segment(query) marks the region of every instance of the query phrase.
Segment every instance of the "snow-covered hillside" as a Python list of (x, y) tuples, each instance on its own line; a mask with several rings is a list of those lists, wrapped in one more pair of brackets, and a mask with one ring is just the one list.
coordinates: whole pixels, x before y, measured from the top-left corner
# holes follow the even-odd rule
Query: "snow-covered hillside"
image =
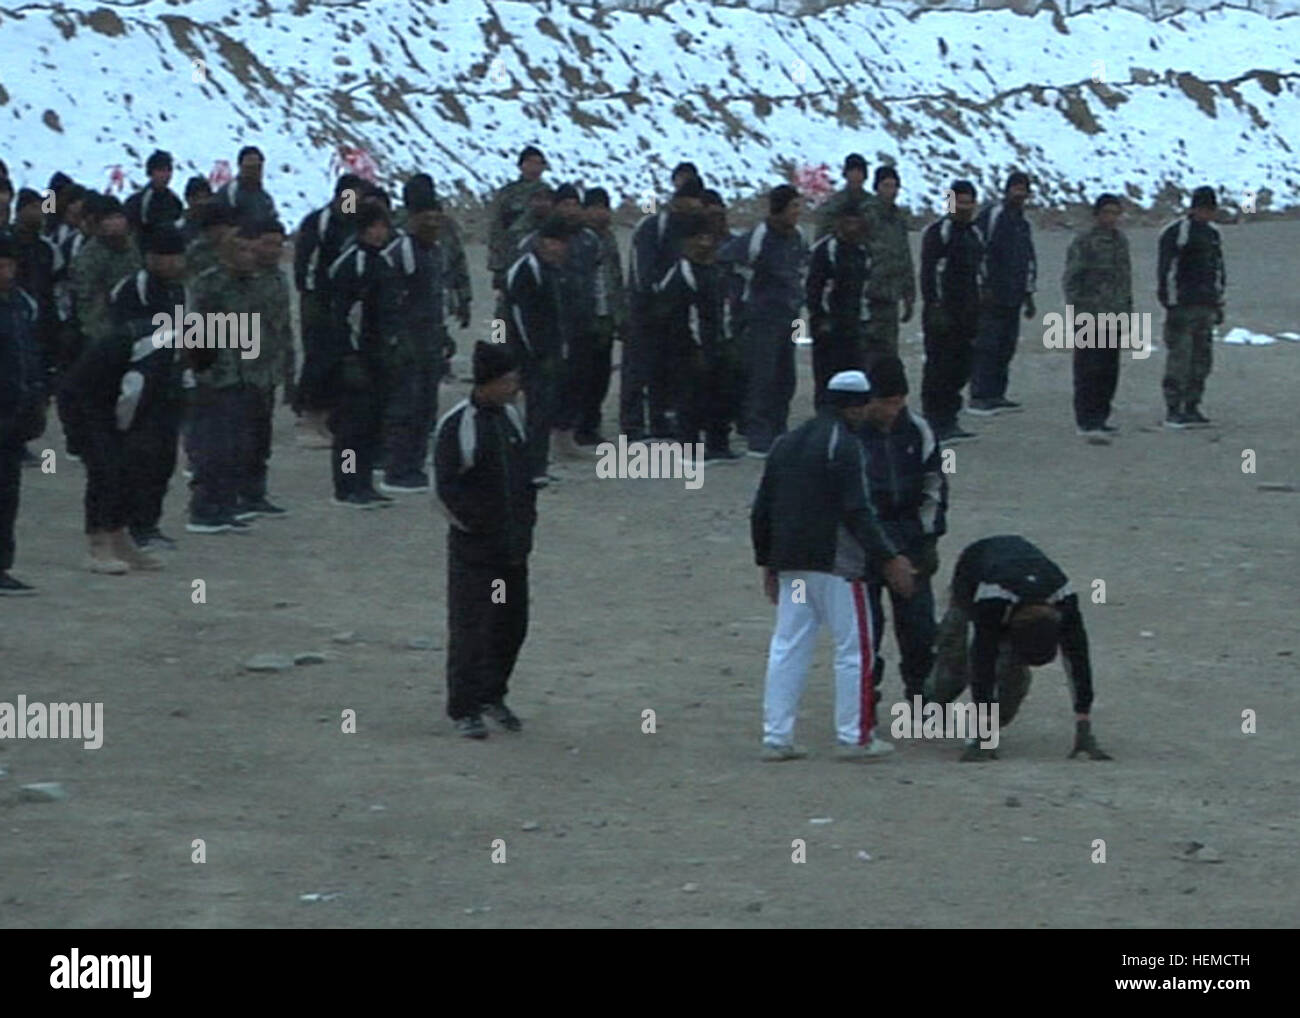
[(540, 144), (553, 162), (552, 178), (601, 183), (632, 200), (665, 187), (668, 168), (681, 158), (694, 159), (719, 188), (736, 197), (777, 182), (791, 165), (837, 163), (848, 150), (898, 163), (912, 207), (934, 207), (954, 174), (991, 187), (1015, 164), (1036, 175), (1045, 204), (1074, 202), (1103, 188), (1121, 190), (1145, 207), (1209, 180), (1228, 198), (1254, 189), (1261, 208), (1300, 204), (1295, 150), (1300, 122), (1300, 20), (1226, 9), (1155, 21), (1115, 7), (1064, 18), (1046, 10), (1031, 18), (1007, 11), (927, 12), (912, 20), (899, 10), (854, 3), (799, 18), (683, 0), (658, 13), (484, 0), (362, 0), (341, 6), (288, 0), (145, 2), (110, 6), (73, 1), (0, 10), (0, 152), (19, 183), (40, 186), (58, 167), (100, 185), (117, 164), (138, 184), (144, 157), (156, 146), (173, 151), (183, 173), (206, 172), (248, 142), (267, 152), (267, 185), (292, 221), (325, 196), (339, 145), (368, 150), (387, 181), (427, 168), (445, 190), (480, 197), (514, 174), (514, 155), (525, 142)]

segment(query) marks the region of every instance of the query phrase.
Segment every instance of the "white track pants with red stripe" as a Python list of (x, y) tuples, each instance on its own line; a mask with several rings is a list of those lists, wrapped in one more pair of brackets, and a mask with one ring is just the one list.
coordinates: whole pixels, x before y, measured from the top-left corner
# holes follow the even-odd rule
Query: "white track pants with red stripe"
[(864, 583), (822, 572), (779, 572), (778, 577), (778, 598), (775, 629), (770, 643), (764, 702), (764, 742), (775, 746), (792, 744), (797, 711), (821, 626), (829, 627), (833, 640), (836, 693), (836, 731), (840, 744), (865, 744), (870, 741), (875, 722), (873, 673), (873, 639)]

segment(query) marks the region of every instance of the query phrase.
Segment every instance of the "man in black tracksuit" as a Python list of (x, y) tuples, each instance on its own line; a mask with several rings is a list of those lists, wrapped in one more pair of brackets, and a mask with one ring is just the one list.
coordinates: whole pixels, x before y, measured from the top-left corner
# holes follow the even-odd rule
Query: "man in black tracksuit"
[(865, 322), (869, 314), (866, 291), (871, 269), (871, 262), (867, 241), (867, 223), (862, 206), (856, 203), (841, 203), (833, 216), (833, 231), (817, 241), (811, 249), (806, 291), (813, 345), (814, 402), (819, 401), (829, 378), (843, 370), (862, 370), (865, 366)]
[(181, 380), (184, 363), (175, 345), (157, 345), (152, 339), (159, 331), (154, 320), (160, 313), (172, 318), (186, 300), (184, 281), (184, 238), (174, 226), (158, 223), (143, 239), (147, 268), (123, 279), (110, 294), (109, 309), (120, 359), (115, 384), (127, 373), (139, 374), (142, 391), (128, 427), (118, 426), (123, 432), (123, 478), (126, 488), (127, 526), (136, 545), (144, 550), (174, 550), (175, 542), (159, 530), (164, 498), (175, 467), (178, 439), (184, 404)]
[(167, 151), (157, 150), (148, 157), (145, 167), (149, 180), (149, 184), (129, 197), (122, 206), (137, 244), (143, 249), (143, 242), (151, 230), (158, 225), (179, 226), (184, 215), (184, 207), (180, 199), (169, 187), (173, 172), (172, 156)]
[(1011, 361), (1016, 349), (1021, 309), (1026, 319), (1032, 319), (1036, 313), (1033, 295), (1036, 284), (1036, 260), (1031, 227), (1022, 210), (1029, 194), (1029, 177), (1018, 170), (1008, 176), (1002, 200), (989, 205), (980, 211), (975, 221), (985, 245), (980, 267), (980, 313), (972, 363), (970, 412), (980, 416), (1021, 410), (1020, 404), (1005, 398)]
[(923, 307), (922, 321), (925, 356), (921, 389), (922, 411), (941, 443), (975, 437), (958, 426), (957, 415), (962, 405), (961, 391), (970, 378), (973, 345), (978, 327), (978, 270), (983, 251), (982, 235), (972, 221), (975, 208), (975, 188), (969, 181), (959, 180), (952, 184), (954, 212), (928, 226), (922, 235), (920, 279)]
[(61, 267), (61, 256), (55, 244), (42, 233), (43, 218), (40, 193), (24, 187), (19, 191), (16, 202), (13, 238), (17, 248), (19, 264), (17, 286), (36, 300), (38, 307), (38, 340), (47, 372), (56, 367), (58, 319), (55, 303), (55, 275)]
[(630, 441), (647, 437), (670, 437), (666, 413), (668, 379), (662, 349), (663, 333), (659, 305), (654, 296), (654, 286), (681, 256), (681, 229), (684, 218), (701, 211), (703, 187), (698, 175), (685, 174), (666, 206), (645, 216), (634, 228), (630, 241), (627, 281), (629, 306), (628, 325), (621, 362), (620, 395), (620, 427)]
[(749, 231), (726, 242), (718, 258), (733, 265), (747, 279), (742, 299), (747, 391), (744, 403), (744, 428), (750, 456), (765, 457), (774, 440), (787, 430), (789, 406), (796, 391), (793, 331), (805, 298), (804, 274), (809, 250), (797, 226), (803, 202), (795, 188), (782, 184), (770, 191), (768, 217)]
[(721, 216), (698, 213), (683, 220), (682, 254), (654, 287), (664, 331), (664, 349), (670, 382), (669, 403), (676, 420), (675, 440), (687, 444), (686, 455), (691, 454), (703, 430), (706, 460), (730, 462), (741, 457), (728, 448), (729, 404), (722, 371), (724, 282), (715, 256), (723, 227)]
[(433, 442), (437, 497), (451, 524), (448, 534), (448, 646), (447, 651), (448, 713), (460, 735), (481, 740), (489, 734), (481, 716), (485, 713), (508, 731), (520, 731), (521, 723), (505, 702), (509, 681), (528, 628), (528, 566), (536, 520), (536, 488), (533, 484), (523, 423), (513, 404), (520, 382), (513, 355), (506, 345), (478, 342), (473, 354), (474, 387), (469, 397), (456, 405), (439, 422)]
[[(900, 656), (900, 672), (907, 700), (920, 693), (933, 665), (936, 626), (931, 578), (938, 568), (937, 541), (946, 532), (947, 482), (941, 468), (939, 446), (928, 423), (906, 406), (908, 386), (903, 364), (895, 355), (879, 356), (869, 373), (871, 399), (866, 408), (866, 421), (858, 434), (866, 451), (868, 478), (876, 513), (886, 534), (917, 568), (912, 597), (902, 598), (890, 591), (895, 636)], [(878, 576), (871, 577), (867, 590), (876, 645), (875, 685), (878, 697), (885, 664), (878, 651), (883, 643), (883, 596), (886, 588)]]
[(24, 443), (40, 436), (45, 427), (46, 379), (37, 337), (38, 309), (36, 301), (17, 286), (18, 254), (13, 238), (0, 229), (0, 595), (32, 594), (33, 589), (10, 575), (15, 555), (15, 526), (19, 503)]
[[(1015, 716), (1030, 683), (1029, 667), (1048, 664), (1060, 649), (1071, 688), (1076, 719), (1076, 740), (1071, 756), (1086, 752), (1091, 759), (1109, 759), (1091, 733), (1089, 714), (1093, 692), (1088, 641), (1076, 596), (1062, 570), (1034, 545), (1021, 536), (1004, 535), (977, 540), (961, 553), (953, 572), (950, 606), (940, 626), (937, 669), (926, 687), (932, 699), (945, 704), (956, 698), (969, 682), (974, 704), (999, 704), (999, 725), (1008, 725)], [(973, 739), (967, 742), (963, 760), (984, 760), (996, 757), (996, 749), (984, 749)], [(973, 623), (974, 635), (967, 651), (967, 627)]]
[(329, 270), (346, 244), (354, 238), (356, 213), (364, 184), (360, 177), (345, 173), (336, 180), (333, 200), (327, 205), (308, 214), (299, 225), (295, 240), (294, 280), (299, 296), (301, 341), (303, 349), (303, 364), (293, 406), (296, 413), (305, 415), (323, 432), (327, 395), (320, 390), (324, 380), (320, 372), (321, 352), (330, 328)]
[(365, 203), (358, 208), (356, 240), (344, 249), (329, 269), (330, 327), (322, 351), (321, 374), (334, 405), (327, 424), (333, 436), (332, 469), (335, 505), (368, 510), (391, 503), (391, 497), (374, 491), (372, 473), (380, 448), (385, 397), (385, 362), (399, 338), (400, 282), (382, 252), (392, 237), (389, 213), (381, 204)]
[(569, 340), (564, 302), (568, 287), (563, 270), (567, 257), (570, 230), (562, 220), (552, 218), (539, 230), (531, 251), (518, 258), (506, 272), (507, 341), (519, 367), (521, 382), (526, 401), (527, 436), (531, 481), (540, 488), (549, 484), (548, 472), (550, 432), (558, 412), (563, 363)]
[(430, 483), (425, 468), (430, 433), (435, 421), (443, 348), (445, 274), (444, 251), (438, 240), (442, 210), (427, 176), (408, 181), (403, 190), (408, 226), (387, 248), (384, 255), (394, 268), (401, 287), (399, 342), (387, 352), (388, 392), (384, 423), (385, 475), (379, 490), (392, 494), (428, 492)]

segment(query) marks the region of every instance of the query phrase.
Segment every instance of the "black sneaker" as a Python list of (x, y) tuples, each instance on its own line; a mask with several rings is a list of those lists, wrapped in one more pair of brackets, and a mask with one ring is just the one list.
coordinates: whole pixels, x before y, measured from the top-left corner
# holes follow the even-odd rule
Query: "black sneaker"
[(244, 499), (237, 505), (236, 516), (240, 519), (252, 519), (258, 517), (279, 517), (288, 515), (288, 510), (274, 504), (265, 495), (255, 499)]
[(1167, 412), (1166, 418), (1163, 423), (1165, 428), (1176, 429), (1184, 429), (1189, 426), (1187, 417), (1182, 411), (1170, 408)]
[(227, 518), (215, 515), (211, 516), (201, 516), (192, 514), (186, 525), (186, 531), (191, 533), (206, 534), (214, 534), (225, 533), (232, 529), (231, 524)]
[(30, 596), (36, 593), (35, 588), (20, 581), (13, 577), (8, 572), (2, 572), (0, 576), (0, 596)]
[(728, 447), (717, 447), (715, 448), (706, 448), (704, 458), (705, 462), (721, 462), (726, 463), (739, 461), (744, 458), (743, 454), (732, 450)]
[(980, 416), (992, 416), (998, 414), (1001, 410), (996, 399), (971, 399), (967, 408), (967, 412)]
[(489, 732), (487, 727), (480, 716), (474, 715), (453, 720), (456, 733), (465, 738), (480, 740), (488, 738)]
[(130, 531), (132, 538), (138, 547), (144, 550), (159, 551), (157, 550), (175, 551), (177, 547), (176, 542), (156, 528), (144, 529), (132, 528)]
[(1023, 411), (1023, 407), (1020, 403), (1000, 397), (992, 400), (997, 412), (1010, 413)]
[(370, 510), (377, 508), (380, 503), (375, 502), (361, 494), (353, 492), (342, 496), (335, 495), (332, 500), (333, 505), (346, 508)]
[(1100, 431), (1106, 434), (1115, 434), (1119, 433), (1120, 429), (1119, 427), (1105, 423), (1102, 423), (1099, 428)]
[(483, 709), (483, 713), (489, 718), (498, 724), (505, 730), (511, 732), (520, 732), (522, 728), (522, 722), (503, 701), (487, 705)]
[(368, 500), (373, 504), (381, 508), (386, 507), (394, 503), (395, 499), (388, 495), (382, 494), (373, 489), (369, 489), (360, 493), (362, 497)]
[(426, 493), (431, 490), (428, 475), (422, 472), (415, 472), (410, 474), (390, 476), (386, 475), (380, 482), (378, 487), (381, 492), (397, 495), (403, 494)]
[(974, 433), (966, 431), (955, 423), (944, 427), (935, 429), (935, 437), (937, 442), (951, 444), (964, 441), (973, 440), (979, 436)]
[(241, 518), (237, 510), (228, 513), (222, 518), (229, 528), (231, 532), (244, 533), (251, 532), (254, 528), (248, 520), (255, 517)]
[(1212, 425), (1212, 421), (1203, 415), (1196, 404), (1189, 404), (1183, 415), (1187, 427), (1207, 427)]

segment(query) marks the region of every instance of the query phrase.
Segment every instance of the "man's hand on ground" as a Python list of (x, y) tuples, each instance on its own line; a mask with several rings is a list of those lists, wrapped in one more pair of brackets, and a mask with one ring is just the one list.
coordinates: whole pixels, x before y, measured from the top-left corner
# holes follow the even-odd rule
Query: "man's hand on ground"
[(1076, 721), (1076, 736), (1074, 746), (1068, 758), (1073, 759), (1081, 753), (1085, 753), (1093, 760), (1113, 760), (1111, 756), (1101, 749), (1090, 730), (1090, 721)]

